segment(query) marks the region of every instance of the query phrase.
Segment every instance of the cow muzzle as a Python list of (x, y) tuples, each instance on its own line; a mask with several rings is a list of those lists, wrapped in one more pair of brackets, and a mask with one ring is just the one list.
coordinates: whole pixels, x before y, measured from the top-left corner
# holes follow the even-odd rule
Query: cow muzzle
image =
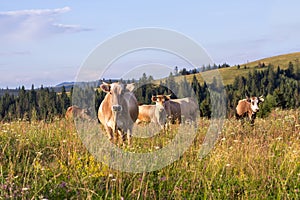
[(117, 112), (123, 111), (122, 110), (122, 106), (120, 105), (113, 105), (112, 107), (112, 111)]

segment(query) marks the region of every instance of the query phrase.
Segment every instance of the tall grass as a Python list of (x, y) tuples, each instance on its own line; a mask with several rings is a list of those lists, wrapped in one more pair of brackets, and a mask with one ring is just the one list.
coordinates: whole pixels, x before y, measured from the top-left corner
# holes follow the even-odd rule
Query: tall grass
[[(284, 111), (278, 110), (271, 113), (267, 119), (256, 119), (254, 128), (247, 124), (242, 127), (239, 122), (234, 119), (226, 120), (223, 131), (219, 137), (217, 143), (210, 153), (203, 159), (199, 159), (199, 151), (207, 130), (209, 123), (208, 119), (201, 119), (197, 136), (193, 144), (180, 159), (160, 170), (146, 173), (127, 173), (114, 170), (101, 163), (97, 162), (94, 158), (86, 149), (77, 135), (75, 126), (63, 120), (57, 120), (51, 123), (17, 121), (10, 123), (0, 124), (0, 199), (124, 199), (276, 199), (300, 199), (300, 129), (299, 110)], [(154, 152), (156, 145), (165, 145), (171, 136), (161, 135), (153, 138), (144, 140), (133, 138), (133, 149), (147, 149)]]

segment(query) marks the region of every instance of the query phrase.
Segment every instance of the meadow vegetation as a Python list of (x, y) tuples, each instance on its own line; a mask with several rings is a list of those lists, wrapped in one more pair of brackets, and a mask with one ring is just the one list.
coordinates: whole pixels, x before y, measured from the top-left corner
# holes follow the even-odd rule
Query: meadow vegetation
[[(10, 123), (0, 123), (0, 199), (300, 199), (300, 110), (282, 110), (278, 109), (272, 111), (269, 117), (256, 119), (254, 127), (247, 124), (243, 126), (234, 119), (226, 119), (222, 132), (219, 136), (216, 144), (208, 155), (200, 160), (199, 152), (210, 122), (206, 117), (200, 119), (196, 138), (188, 150), (175, 162), (157, 171), (141, 173), (128, 173), (114, 170), (96, 160), (87, 150), (79, 138), (75, 125), (62, 119), (56, 119), (51, 122), (16, 120)], [(162, 146), (167, 144), (173, 133), (168, 132), (154, 138), (142, 139), (133, 138), (133, 145), (129, 150), (133, 152), (143, 149), (145, 151), (155, 151), (158, 140)]]

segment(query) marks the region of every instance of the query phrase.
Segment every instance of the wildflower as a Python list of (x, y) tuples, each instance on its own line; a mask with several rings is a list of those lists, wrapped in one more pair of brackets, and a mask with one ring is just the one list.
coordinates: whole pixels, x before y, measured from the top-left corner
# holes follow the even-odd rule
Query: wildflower
[(109, 177), (112, 178), (113, 176), (113, 174), (109, 174)]
[(116, 178), (112, 179), (110, 180), (114, 182), (116, 181)]
[(67, 183), (66, 185), (66, 182), (62, 181), (60, 185), (58, 186), (62, 188), (66, 187)]
[(155, 146), (156, 151), (157, 150), (161, 148), (159, 146)]
[(162, 176), (160, 180), (162, 181), (166, 181), (167, 180), (166, 176), (163, 176), (163, 178)]
[(229, 167), (230, 165), (231, 164), (226, 164), (226, 167)]
[(225, 137), (221, 139), (221, 141), (225, 141), (227, 139)]
[(30, 189), (26, 187), (25, 187), (21, 189), (23, 190), (21, 191), (28, 191)]
[(276, 140), (282, 140), (283, 138), (279, 136), (279, 137), (276, 138)]

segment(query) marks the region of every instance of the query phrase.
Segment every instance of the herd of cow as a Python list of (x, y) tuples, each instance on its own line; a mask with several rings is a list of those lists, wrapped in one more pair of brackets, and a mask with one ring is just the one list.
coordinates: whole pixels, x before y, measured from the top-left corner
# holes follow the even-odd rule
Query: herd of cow
[[(134, 84), (125, 84), (118, 82), (109, 84), (104, 82), (104, 83), (100, 85), (101, 90), (106, 93), (104, 100), (102, 101), (98, 110), (98, 118), (100, 122), (104, 127), (109, 139), (113, 140), (119, 137), (124, 141), (127, 136), (128, 143), (130, 146), (133, 127), (135, 123), (139, 124), (143, 122), (152, 123), (161, 127), (164, 131), (171, 122), (171, 124), (190, 123), (188, 124), (196, 123), (196, 119), (199, 114), (198, 104), (193, 98), (189, 97), (178, 99), (171, 99), (169, 95), (158, 95), (152, 96), (152, 101), (156, 105), (139, 105), (133, 92), (134, 88)], [(255, 117), (259, 109), (258, 104), (264, 101), (263, 96), (259, 97), (253, 97), (240, 100), (236, 108), (236, 116), (238, 119), (248, 117), (253, 125)], [(75, 117), (90, 119), (86, 109), (78, 108), (80, 107), (74, 105), (68, 108), (66, 112), (66, 118), (71, 119)]]

